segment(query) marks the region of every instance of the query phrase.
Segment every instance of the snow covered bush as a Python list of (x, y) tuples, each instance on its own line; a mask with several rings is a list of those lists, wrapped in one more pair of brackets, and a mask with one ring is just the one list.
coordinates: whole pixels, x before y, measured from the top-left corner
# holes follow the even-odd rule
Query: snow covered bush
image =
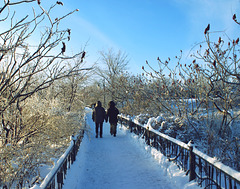
[[(205, 41), (198, 44), (192, 49), (191, 56), (194, 59), (190, 62), (182, 62), (183, 51), (180, 51), (180, 55), (173, 58), (168, 58), (164, 61), (157, 57), (157, 68), (146, 61), (147, 68), (142, 65), (143, 75), (146, 80), (143, 84), (144, 85), (142, 93), (150, 99), (145, 108), (146, 110), (155, 109), (150, 114), (155, 117), (157, 113), (161, 114), (163, 111), (169, 117), (173, 117), (174, 121), (166, 118), (168, 128), (162, 131), (185, 142), (190, 139), (197, 140), (199, 145), (204, 152), (211, 156), (215, 156), (222, 161), (231, 166), (239, 170), (239, 163), (237, 163), (236, 158), (239, 157), (239, 139), (240, 135), (239, 131), (239, 98), (240, 94), (239, 87), (240, 80), (239, 67), (239, 37), (230, 38), (223, 32), (211, 32), (209, 24), (204, 31)], [(235, 13), (232, 20), (240, 27), (240, 23)]]
[[(73, 112), (68, 112), (59, 99), (54, 99), (50, 100), (45, 98), (40, 98), (37, 94), (26, 100), (24, 105), (21, 110), (21, 115), (15, 119), (16, 124), (21, 119), (20, 125), (14, 125), (20, 129), (15, 129), (15, 133), (11, 133), (11, 137), (7, 139), (8, 144), (0, 147), (1, 155), (0, 167), (1, 171), (0, 172), (1, 184), (6, 184), (10, 186), (15, 183), (19, 183), (23, 184), (34, 176), (40, 176), (39, 168), (44, 165), (51, 165), (54, 163), (51, 159), (57, 158), (65, 151), (70, 140), (70, 136), (77, 133), (84, 125), (84, 116), (83, 111)], [(9, 117), (9, 121), (12, 121), (13, 117)]]
[[(39, 174), (39, 167), (44, 164), (52, 164), (51, 159), (58, 156), (64, 149), (69, 141), (69, 136), (81, 128), (83, 104), (76, 100), (76, 96), (79, 92), (79, 87), (86, 75), (85, 73), (91, 69), (82, 67), (85, 56), (85, 51), (74, 53), (69, 57), (66, 48), (67, 43), (71, 38), (71, 29), (61, 26), (62, 20), (67, 18), (79, 9), (76, 9), (63, 15), (51, 15), (57, 12), (52, 9), (62, 8), (63, 4), (58, 1), (46, 8), (42, 6), (42, 2), (34, 0), (25, 1), (19, 0), (13, 2), (7, 1), (2, 1), (2, 5), (0, 11), (0, 21), (5, 27), (1, 28), (0, 39), (0, 61), (1, 65), (0, 76), (0, 119), (1, 123), (0, 128), (0, 187), (5, 185), (9, 188), (14, 187), (22, 188), (31, 176)], [(68, 90), (69, 97), (66, 101), (60, 94), (59, 86)], [(51, 91), (46, 91), (57, 81), (63, 81), (70, 80), (64, 87), (62, 84), (55, 88), (51, 88)], [(23, 17), (19, 14), (19, 10), (23, 10)]]
[[(147, 115), (141, 114), (137, 116), (133, 119), (137, 122), (152, 128), (179, 140), (187, 144), (190, 140), (194, 141), (195, 147), (196, 147), (203, 152), (213, 157), (215, 157), (227, 165), (231, 166), (237, 170), (239, 170), (239, 163), (240, 151), (239, 137), (227, 138), (225, 140), (218, 135), (218, 129), (213, 129), (219, 127), (218, 122), (221, 122), (221, 118), (215, 117), (212, 120), (212, 124), (210, 128), (206, 117), (201, 117), (201, 119), (196, 118), (192, 117), (191, 118), (172, 116), (168, 116), (161, 114), (161, 116), (155, 117), (151, 117), (148, 113)], [(240, 136), (240, 132), (236, 124), (235, 127), (232, 128), (236, 136)]]
[(148, 114), (141, 114), (137, 115), (135, 118), (134, 116), (134, 121), (135, 119), (138, 123), (143, 124), (147, 124), (148, 120), (150, 117), (150, 115)]

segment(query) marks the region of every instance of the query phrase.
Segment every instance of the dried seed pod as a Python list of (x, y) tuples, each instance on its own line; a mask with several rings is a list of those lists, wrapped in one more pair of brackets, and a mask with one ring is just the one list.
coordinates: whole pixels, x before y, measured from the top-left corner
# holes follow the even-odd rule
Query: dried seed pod
[(236, 14), (233, 15), (233, 20), (236, 21)]
[(63, 6), (63, 3), (61, 1), (57, 1), (56, 3)]
[(236, 41), (235, 41), (237, 45), (239, 42), (239, 38), (238, 37)]
[(210, 29), (210, 25), (209, 23), (204, 32), (205, 36)]

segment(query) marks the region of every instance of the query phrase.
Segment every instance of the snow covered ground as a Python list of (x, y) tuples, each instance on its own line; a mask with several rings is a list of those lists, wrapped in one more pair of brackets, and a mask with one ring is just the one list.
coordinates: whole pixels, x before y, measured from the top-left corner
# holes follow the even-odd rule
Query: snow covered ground
[(183, 171), (180, 171), (176, 165), (170, 162), (160, 153), (154, 149), (145, 145), (144, 141), (128, 131), (125, 127), (118, 126), (117, 138), (110, 135), (109, 123), (104, 123), (103, 134), (103, 138), (95, 138), (94, 123), (91, 119), (91, 110), (87, 114), (87, 124), (90, 128), (90, 132), (84, 138), (81, 144), (77, 157), (77, 159), (71, 167), (67, 174), (66, 179), (64, 182), (63, 189), (121, 189), (125, 188), (138, 189), (154, 189), (158, 188), (171, 189), (181, 189), (188, 188), (195, 189), (199, 188), (195, 182), (188, 183), (188, 178)]

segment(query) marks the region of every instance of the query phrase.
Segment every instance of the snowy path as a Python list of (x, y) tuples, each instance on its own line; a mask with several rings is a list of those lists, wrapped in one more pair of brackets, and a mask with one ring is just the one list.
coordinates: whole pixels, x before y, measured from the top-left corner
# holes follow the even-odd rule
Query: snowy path
[(158, 163), (144, 148), (140, 148), (137, 143), (132, 142), (133, 140), (127, 130), (118, 127), (117, 137), (111, 136), (109, 132), (109, 123), (104, 123), (103, 134), (103, 138), (95, 138), (94, 125), (88, 113), (87, 123), (91, 128), (90, 136), (85, 136), (80, 147), (77, 158), (67, 175), (63, 189), (121, 189), (125, 188), (138, 189), (151, 189), (156, 188), (160, 189), (163, 188), (167, 189), (176, 188), (183, 188), (183, 186), (178, 187), (170, 181)]

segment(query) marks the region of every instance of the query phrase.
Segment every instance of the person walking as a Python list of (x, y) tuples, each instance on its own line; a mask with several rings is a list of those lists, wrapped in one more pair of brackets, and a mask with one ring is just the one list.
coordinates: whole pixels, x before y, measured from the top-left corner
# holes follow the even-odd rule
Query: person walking
[(116, 136), (117, 128), (117, 124), (118, 120), (117, 115), (119, 114), (119, 110), (115, 107), (115, 105), (114, 101), (110, 101), (109, 104), (109, 109), (108, 107), (106, 118), (106, 122), (107, 122), (109, 118), (110, 128), (110, 134), (114, 136), (115, 138)]
[(103, 124), (104, 120), (106, 117), (106, 112), (104, 108), (102, 106), (101, 102), (99, 101), (97, 102), (92, 114), (92, 118), (95, 123), (95, 126), (96, 138), (98, 138), (98, 132), (100, 126), (100, 138), (102, 138), (103, 132)]

